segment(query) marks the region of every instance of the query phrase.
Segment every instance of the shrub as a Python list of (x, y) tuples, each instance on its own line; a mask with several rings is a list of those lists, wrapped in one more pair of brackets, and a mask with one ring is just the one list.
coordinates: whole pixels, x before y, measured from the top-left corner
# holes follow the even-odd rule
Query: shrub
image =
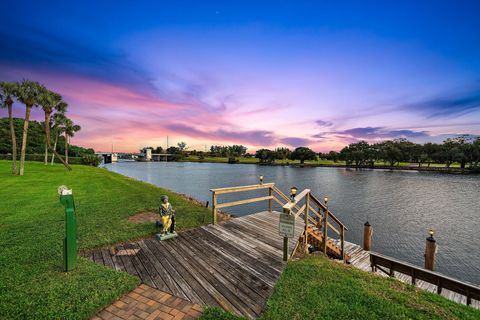
[(239, 160), (238, 160), (234, 157), (233, 156), (229, 156), (228, 159), (228, 163), (231, 164), (235, 164), (239, 162)]
[(86, 165), (92, 166), (96, 167), (100, 165), (101, 161), (100, 157), (94, 154), (86, 154), (82, 156), (81, 160), (81, 164)]

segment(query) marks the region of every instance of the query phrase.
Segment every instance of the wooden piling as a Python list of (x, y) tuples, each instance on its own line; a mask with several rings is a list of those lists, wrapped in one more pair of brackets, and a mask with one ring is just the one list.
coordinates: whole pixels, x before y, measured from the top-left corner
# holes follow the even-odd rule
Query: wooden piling
[(363, 246), (364, 250), (369, 251), (371, 251), (372, 239), (372, 235), (373, 231), (372, 227), (369, 223), (368, 220), (364, 225), (364, 235)]
[(217, 199), (216, 194), (214, 191), (212, 194), (212, 224), (214, 224), (214, 226), (217, 222)]
[(425, 260), (425, 269), (427, 269), (433, 271), (435, 270), (435, 259), (437, 248), (435, 239), (433, 238), (433, 234), (431, 234), (427, 239), (426, 237), (426, 241), (425, 256), (424, 254)]
[[(273, 198), (272, 198), (268, 200), (268, 211), (271, 212), (272, 212), (272, 210)], [(272, 197), (273, 195), (273, 190), (270, 186), (269, 191), (269, 197)]]

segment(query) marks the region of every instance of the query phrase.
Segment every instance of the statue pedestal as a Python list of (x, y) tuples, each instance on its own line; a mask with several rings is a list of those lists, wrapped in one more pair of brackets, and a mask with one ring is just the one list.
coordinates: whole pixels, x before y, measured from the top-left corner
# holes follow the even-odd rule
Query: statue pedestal
[(158, 233), (160, 234), (156, 234), (156, 238), (159, 240), (163, 241), (164, 240), (171, 239), (176, 237), (179, 235), (175, 232), (171, 233), (168, 233), (164, 234)]

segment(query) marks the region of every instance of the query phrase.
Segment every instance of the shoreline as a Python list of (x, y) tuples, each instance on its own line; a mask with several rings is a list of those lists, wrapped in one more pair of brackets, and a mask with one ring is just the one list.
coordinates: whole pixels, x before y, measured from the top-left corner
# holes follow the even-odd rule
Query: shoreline
[(317, 167), (334, 168), (356, 169), (363, 170), (365, 169), (374, 170), (408, 171), (414, 171), (433, 172), (449, 174), (461, 174), (465, 175), (474, 174), (480, 174), (480, 169), (472, 170), (467, 168), (463, 169), (458, 167), (448, 167), (408, 166), (393, 166), (377, 165), (373, 167), (369, 166), (359, 166), (359, 167), (341, 164), (324, 164), (306, 163), (302, 165), (297, 163), (281, 163), (265, 164), (257, 162), (244, 162), (230, 163), (223, 161), (200, 160), (184, 159), (175, 162), (209, 163), (218, 164), (244, 164), (264, 166), (286, 166), (302, 168), (306, 167), (313, 168)]

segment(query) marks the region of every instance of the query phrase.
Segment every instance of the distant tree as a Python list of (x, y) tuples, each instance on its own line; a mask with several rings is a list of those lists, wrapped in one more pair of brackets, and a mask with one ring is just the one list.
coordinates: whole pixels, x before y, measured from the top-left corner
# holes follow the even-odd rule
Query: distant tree
[(340, 152), (340, 159), (345, 160), (347, 165), (354, 164), (356, 168), (367, 165), (367, 163), (371, 163), (372, 159), (371, 155), (372, 153), (371, 146), (365, 141), (361, 141), (356, 143), (353, 143), (343, 148)]
[(278, 149), (277, 147), (275, 151), (278, 158), (279, 159), (284, 161), (288, 159), (289, 158), (291, 154), (291, 150), (289, 148), (283, 147), (279, 147)]
[(292, 160), (299, 160), (302, 165), (307, 160), (316, 160), (317, 156), (315, 152), (309, 148), (307, 147), (298, 147), (291, 153), (290, 158)]
[(157, 146), (155, 149), (151, 148), (153, 149), (152, 152), (157, 154), (161, 154), (164, 153), (164, 149), (160, 146)]
[(276, 158), (276, 154), (274, 151), (267, 149), (258, 149), (255, 154), (255, 158), (258, 158), (260, 163), (266, 163), (270, 164), (274, 162)]
[(17, 168), (16, 164), (17, 160), (17, 148), (16, 137), (13, 120), (13, 105), (15, 94), (15, 84), (8, 82), (0, 82), (0, 107), (5, 107), (8, 109), (8, 113), (10, 130), (10, 135), (12, 142), (12, 174), (15, 175), (17, 174)]
[[(41, 93), (38, 100), (39, 104), (42, 108), (44, 112), (45, 141), (46, 145), (46, 149), (49, 149), (64, 165), (69, 171), (71, 168), (68, 164), (52, 146), (51, 143), (51, 116), (53, 111), (57, 110), (62, 113), (66, 112), (67, 105), (62, 99), (61, 95), (50, 91), (44, 88)], [(45, 162), (46, 166), (48, 159), (48, 154), (46, 151)]]
[(180, 148), (172, 146), (167, 149), (166, 150), (168, 154), (180, 154), (181, 152)]
[(23, 131), (22, 140), (20, 163), (19, 175), (23, 176), (24, 174), (25, 157), (26, 153), (27, 141), (28, 129), (30, 118), (31, 109), (38, 104), (38, 100), (41, 93), (45, 88), (37, 82), (29, 80), (23, 80), (22, 82), (15, 85), (15, 95), (18, 101), (24, 104), (26, 108)]
[(76, 132), (80, 131), (81, 127), (78, 125), (74, 124), (72, 120), (67, 118), (65, 121), (63, 130), (64, 134), (65, 143), (64, 148), (65, 146), (65, 161), (68, 165), (68, 149), (70, 138), (74, 136)]
[(329, 160), (334, 161), (336, 164), (339, 160), (340, 156), (338, 152), (334, 151), (330, 151), (326, 157), (325, 158)]
[(402, 158), (402, 152), (397, 144), (393, 141), (385, 141), (385, 142), (378, 144), (379, 150), (379, 156), (384, 162), (388, 162), (390, 166), (394, 166), (395, 164), (400, 162)]
[(247, 149), (245, 146), (241, 145), (233, 145), (227, 147), (227, 153), (229, 157), (241, 157), (244, 155), (245, 155)]
[(184, 151), (187, 145), (185, 142), (181, 142), (177, 143), (178, 149), (179, 147), (180, 152)]
[[(52, 115), (51, 120), (51, 131), (54, 137), (54, 141), (53, 150), (57, 151), (57, 146), (60, 135), (64, 133), (64, 124), (66, 119), (65, 112), (67, 107), (68, 107), (66, 103), (65, 105), (65, 110), (60, 110), (60, 109)], [(52, 153), (51, 161), (51, 165), (53, 165), (55, 156), (55, 152)]]

